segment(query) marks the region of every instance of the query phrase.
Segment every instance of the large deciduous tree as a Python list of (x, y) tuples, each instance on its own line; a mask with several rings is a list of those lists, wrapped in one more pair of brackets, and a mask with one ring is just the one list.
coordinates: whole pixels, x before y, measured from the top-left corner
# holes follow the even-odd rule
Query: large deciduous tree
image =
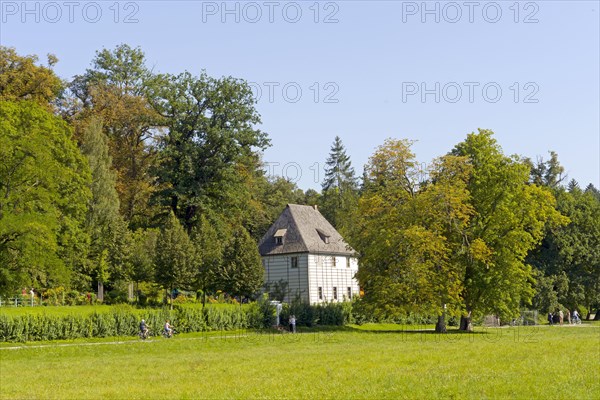
[(119, 195), (121, 213), (132, 228), (147, 224), (152, 216), (149, 199), (155, 188), (154, 179), (150, 171), (155, 159), (154, 142), (159, 128), (164, 122), (151, 106), (148, 96), (153, 79), (152, 72), (145, 66), (145, 55), (141, 49), (122, 44), (111, 50), (105, 49), (97, 52), (91, 67), (83, 74), (75, 77), (69, 87), (78, 102), (70, 113), (75, 115), (74, 122), (77, 127), (86, 126), (92, 117), (100, 117), (103, 122), (103, 130), (108, 137), (114, 167), (117, 172), (117, 191)]
[(366, 166), (364, 190), (353, 217), (354, 222), (349, 230), (349, 238), (352, 245), (361, 255), (361, 265), (357, 277), (365, 293), (364, 304), (376, 313), (391, 315), (417, 310), (439, 315), (438, 331), (446, 331), (444, 315), (448, 311), (455, 314), (461, 310), (462, 275), (464, 268), (457, 257), (464, 245), (464, 231), (472, 211), (466, 202), (468, 195), (466, 184), (471, 169), (464, 158), (448, 156), (438, 160), (433, 164), (430, 172), (432, 179), (426, 186), (420, 179), (422, 172), (410, 148), (411, 142), (404, 140), (388, 140), (384, 145), (379, 147)]
[[(542, 240), (546, 226), (558, 226), (567, 222), (555, 208), (555, 199), (550, 191), (535, 184), (528, 184), (529, 164), (516, 156), (505, 156), (490, 130), (480, 130), (471, 134), (453, 149), (452, 154), (467, 157), (473, 168), (467, 187), (471, 197), (469, 201), (475, 212), (467, 228), (469, 247), (463, 258), (466, 267), (463, 282), (464, 287), (462, 295), (468, 317), (472, 314), (492, 313), (505, 317), (513, 317), (521, 305), (528, 304), (533, 296), (534, 275), (531, 266), (525, 262), (526, 254)], [(470, 329), (470, 318), (465, 318), (461, 322), (461, 328)]]
[(0, 207), (0, 292), (7, 293), (23, 285), (32, 285), (43, 288), (68, 284), (71, 270), (80, 268), (85, 259), (89, 238), (83, 228), (90, 191), (90, 173), (88, 165), (71, 138), (71, 130), (61, 119), (49, 113), (44, 106), (29, 101), (1, 101), (0, 107)]
[(467, 311), (461, 322), (462, 329), (470, 329), (470, 316), (492, 313), (505, 317), (514, 317), (521, 306), (529, 303), (533, 295), (534, 271), (525, 261), (526, 254), (541, 241), (547, 226), (558, 227), (567, 221), (555, 208), (555, 200), (550, 190), (528, 182), (529, 165), (518, 157), (506, 157), (490, 131), (481, 130), (476, 134), (471, 134), (448, 155), (437, 160), (430, 166), (427, 180), (422, 182), (423, 173), (410, 149), (411, 142), (389, 140), (372, 156), (365, 170), (364, 188), (349, 236), (350, 242), (361, 255), (361, 267), (357, 275), (365, 294), (364, 301), (377, 312), (394, 313), (418, 309), (439, 315), (437, 331), (445, 331), (444, 315), (447, 310), (453, 313)]
[(56, 76), (51, 68), (57, 61), (56, 57), (52, 55), (48, 54), (48, 66), (41, 66), (36, 64), (39, 59), (35, 56), (21, 56), (16, 53), (15, 49), (2, 46), (0, 46), (0, 101), (11, 101), (28, 100), (36, 103), (49, 110), (53, 109), (53, 103), (61, 92), (63, 88), (63, 82)]
[(162, 189), (157, 197), (179, 217), (189, 232), (202, 214), (214, 210), (239, 223), (247, 217), (248, 205), (251, 199), (251, 185), (260, 169), (259, 154), (268, 144), (267, 136), (254, 126), (260, 122), (260, 118), (254, 107), (254, 99), (250, 88), (245, 82), (230, 78), (214, 79), (203, 73), (197, 78), (186, 72), (176, 76), (166, 75), (158, 77), (152, 97), (154, 106), (167, 122), (167, 132), (161, 141), (158, 167), (156, 172)]

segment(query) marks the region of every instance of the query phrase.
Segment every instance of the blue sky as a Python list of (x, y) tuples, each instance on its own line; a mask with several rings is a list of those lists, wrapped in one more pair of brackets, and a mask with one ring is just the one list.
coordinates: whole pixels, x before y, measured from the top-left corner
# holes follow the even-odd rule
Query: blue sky
[(258, 99), (257, 108), (262, 116), (262, 129), (269, 134), (273, 145), (263, 154), (272, 175), (286, 175), (304, 189), (320, 187), (323, 166), (335, 135), (341, 136), (358, 174), (376, 147), (389, 137), (415, 139), (414, 151), (424, 165), (448, 151), (476, 128), (492, 129), (506, 154), (548, 158), (548, 150), (556, 151), (570, 178), (600, 187), (600, 41), (598, 1), (487, 2), (299, 1), (216, 2), (208, 1), (120, 1), (26, 2), (0, 1), (0, 44), (15, 47), (20, 54), (56, 54), (60, 60), (55, 69), (63, 79), (85, 71), (97, 50), (125, 43), (144, 49), (148, 64), (156, 71), (175, 73), (187, 70), (198, 75), (203, 68), (212, 76), (230, 75), (250, 81)]

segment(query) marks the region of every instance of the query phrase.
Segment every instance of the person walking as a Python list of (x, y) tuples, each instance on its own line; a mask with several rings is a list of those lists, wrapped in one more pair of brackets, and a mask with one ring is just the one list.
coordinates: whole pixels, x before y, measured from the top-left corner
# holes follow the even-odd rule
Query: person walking
[(568, 309), (566, 309), (566, 314), (565, 312), (567, 319), (567, 321), (570, 326), (571, 323), (571, 317), (570, 310)]
[(169, 320), (166, 320), (164, 327), (164, 333), (167, 338), (171, 338), (172, 336), (173, 331)]
[(547, 316), (549, 324), (549, 325), (553, 325), (553, 316), (551, 312), (548, 312), (548, 318)]
[(563, 309), (559, 310), (559, 322), (561, 326), (563, 325), (564, 315), (563, 311), (561, 310)]

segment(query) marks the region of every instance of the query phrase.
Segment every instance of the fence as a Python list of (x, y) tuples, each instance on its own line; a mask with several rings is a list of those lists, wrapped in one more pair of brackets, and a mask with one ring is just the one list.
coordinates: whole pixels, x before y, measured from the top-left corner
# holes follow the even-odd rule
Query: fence
[(38, 299), (35, 297), (18, 297), (3, 299), (5, 298), (0, 297), (0, 307), (19, 307), (36, 306), (40, 305)]

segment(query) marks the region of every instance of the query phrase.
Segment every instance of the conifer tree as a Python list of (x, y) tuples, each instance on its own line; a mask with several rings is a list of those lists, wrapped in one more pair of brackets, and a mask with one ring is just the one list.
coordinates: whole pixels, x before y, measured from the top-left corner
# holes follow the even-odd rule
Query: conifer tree
[(219, 270), (217, 279), (219, 288), (234, 296), (251, 296), (259, 290), (264, 281), (264, 270), (256, 243), (242, 226), (233, 230), (231, 237), (225, 248), (223, 256), (223, 264)]
[(157, 242), (155, 263), (156, 269), (155, 280), (167, 291), (171, 293), (173, 289), (182, 287), (187, 288), (192, 286), (193, 280), (195, 253), (195, 249), (188, 235), (183, 227), (172, 212), (169, 215), (165, 224), (159, 235)]
[(325, 218), (335, 227), (339, 229), (344, 225), (344, 220), (355, 205), (357, 200), (357, 182), (353, 168), (340, 137), (336, 136), (326, 163), (324, 180), (322, 184), (321, 211)]

